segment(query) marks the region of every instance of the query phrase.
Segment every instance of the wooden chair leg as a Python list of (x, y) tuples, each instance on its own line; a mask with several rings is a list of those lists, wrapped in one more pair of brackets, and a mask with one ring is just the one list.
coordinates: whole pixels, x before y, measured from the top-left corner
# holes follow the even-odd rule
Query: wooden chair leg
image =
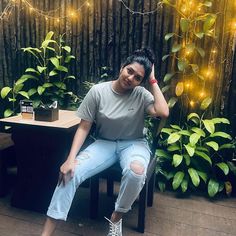
[(139, 205), (138, 220), (138, 224), (137, 228), (138, 232), (143, 233), (144, 233), (145, 227), (145, 217), (146, 211), (147, 197), (148, 183), (145, 183), (145, 184), (141, 192), (140, 191), (139, 200)]
[(151, 177), (148, 184), (148, 189), (147, 202), (147, 206), (150, 207), (153, 205), (154, 192), (155, 184), (155, 180), (156, 176), (155, 172), (154, 172)]
[(90, 218), (93, 219), (97, 218), (98, 211), (99, 195), (99, 178), (95, 176), (91, 178), (90, 183)]

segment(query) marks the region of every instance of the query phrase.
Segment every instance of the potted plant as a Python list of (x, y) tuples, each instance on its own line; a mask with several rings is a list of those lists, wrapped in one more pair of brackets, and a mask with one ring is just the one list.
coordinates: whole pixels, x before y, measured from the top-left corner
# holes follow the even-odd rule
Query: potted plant
[(179, 190), (183, 193), (190, 189), (195, 190), (207, 190), (208, 196), (213, 197), (224, 189), (228, 195), (232, 190), (232, 183), (228, 177), (233, 171), (235, 174), (235, 167), (232, 161), (232, 155), (229, 155), (229, 150), (232, 152), (235, 148), (235, 141), (227, 131), (226, 132), (225, 126), (230, 124), (229, 120), (225, 118), (219, 118), (205, 119), (194, 112), (187, 116), (187, 122), (181, 127), (175, 124), (171, 125), (167, 128), (163, 128), (161, 132), (160, 143), (161, 148), (156, 150), (156, 155), (158, 159), (157, 174), (158, 185), (161, 190), (165, 190), (166, 184), (170, 184), (174, 190)]
[[(4, 87), (1, 91), (1, 96), (3, 99), (7, 98), (12, 104), (12, 108), (5, 111), (5, 116), (10, 116), (15, 112), (16, 106), (19, 102), (19, 99), (26, 98), (32, 100), (35, 112), (35, 119), (52, 120), (56, 120), (58, 112), (58, 107), (63, 108), (71, 109), (75, 108), (79, 98), (70, 90), (71, 81), (76, 79), (75, 77), (69, 73), (70, 61), (76, 58), (71, 54), (71, 48), (66, 45), (62, 35), (61, 34), (57, 40), (53, 39), (54, 32), (50, 31), (42, 42), (40, 47), (30, 47), (22, 48), (23, 52), (29, 54), (33, 57), (33, 66), (26, 69), (24, 74), (14, 83), (13, 87)], [(47, 118), (43, 118), (44, 116), (40, 115), (43, 111)], [(58, 104), (57, 108), (54, 107), (57, 102)], [(50, 115), (53, 118), (49, 118)]]

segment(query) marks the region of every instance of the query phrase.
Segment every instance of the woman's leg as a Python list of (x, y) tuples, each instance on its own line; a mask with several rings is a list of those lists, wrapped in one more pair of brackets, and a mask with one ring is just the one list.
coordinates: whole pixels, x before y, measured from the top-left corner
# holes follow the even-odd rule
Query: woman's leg
[(135, 201), (143, 187), (145, 183), (147, 167), (150, 159), (150, 150), (146, 141), (144, 140), (136, 140), (132, 142), (124, 141), (120, 142), (120, 150), (121, 148), (120, 157), (120, 163), (122, 170), (122, 177), (119, 194), (115, 206), (115, 210), (112, 215), (111, 219), (114, 223), (118, 221), (122, 218), (122, 214), (130, 210), (133, 203)]
[(56, 187), (49, 207), (47, 213), (48, 217), (45, 225), (44, 230), (42, 235), (51, 235), (55, 228), (56, 222), (55, 220), (66, 220), (70, 208), (77, 188), (85, 180), (109, 167), (117, 161), (117, 158), (115, 154), (116, 148), (116, 143), (114, 142), (102, 140), (97, 140), (89, 146), (83, 151), (81, 151), (77, 157), (78, 163), (75, 169), (74, 177), (67, 182), (65, 186), (62, 184)]

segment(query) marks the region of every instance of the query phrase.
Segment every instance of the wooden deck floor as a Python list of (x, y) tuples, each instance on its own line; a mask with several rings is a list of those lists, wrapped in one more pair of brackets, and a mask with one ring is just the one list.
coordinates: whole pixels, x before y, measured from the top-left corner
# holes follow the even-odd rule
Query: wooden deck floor
[[(136, 233), (135, 229), (137, 217), (137, 202), (134, 206), (133, 210), (126, 214), (124, 218), (123, 229), (123, 235), (127, 236), (141, 235), (148, 236), (231, 236), (236, 235), (236, 198), (229, 198), (219, 199), (212, 201), (200, 196), (193, 196), (186, 198), (177, 198), (174, 193), (168, 192), (164, 193), (156, 192), (155, 197), (154, 206), (147, 209), (147, 222), (145, 234)], [(88, 212), (88, 189), (84, 188), (80, 188), (74, 202), (67, 222), (62, 222), (58, 226), (54, 236), (104, 236), (107, 232), (107, 224), (103, 216), (109, 216), (113, 206), (114, 199), (108, 198), (104, 192), (101, 193), (99, 215), (98, 220), (90, 220)], [(14, 208), (10, 206), (10, 195), (4, 198), (0, 198), (0, 236), (33, 236), (40, 235), (46, 215), (38, 213)]]

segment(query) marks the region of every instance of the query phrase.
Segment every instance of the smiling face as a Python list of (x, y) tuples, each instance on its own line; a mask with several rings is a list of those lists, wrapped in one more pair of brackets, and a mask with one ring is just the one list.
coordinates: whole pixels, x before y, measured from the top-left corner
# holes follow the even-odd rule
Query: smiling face
[(134, 62), (134, 63), (126, 65), (126, 66), (121, 68), (118, 80), (119, 82), (120, 88), (124, 90), (130, 90), (139, 85), (140, 85), (145, 75), (145, 71), (143, 65), (140, 64), (136, 62)]

